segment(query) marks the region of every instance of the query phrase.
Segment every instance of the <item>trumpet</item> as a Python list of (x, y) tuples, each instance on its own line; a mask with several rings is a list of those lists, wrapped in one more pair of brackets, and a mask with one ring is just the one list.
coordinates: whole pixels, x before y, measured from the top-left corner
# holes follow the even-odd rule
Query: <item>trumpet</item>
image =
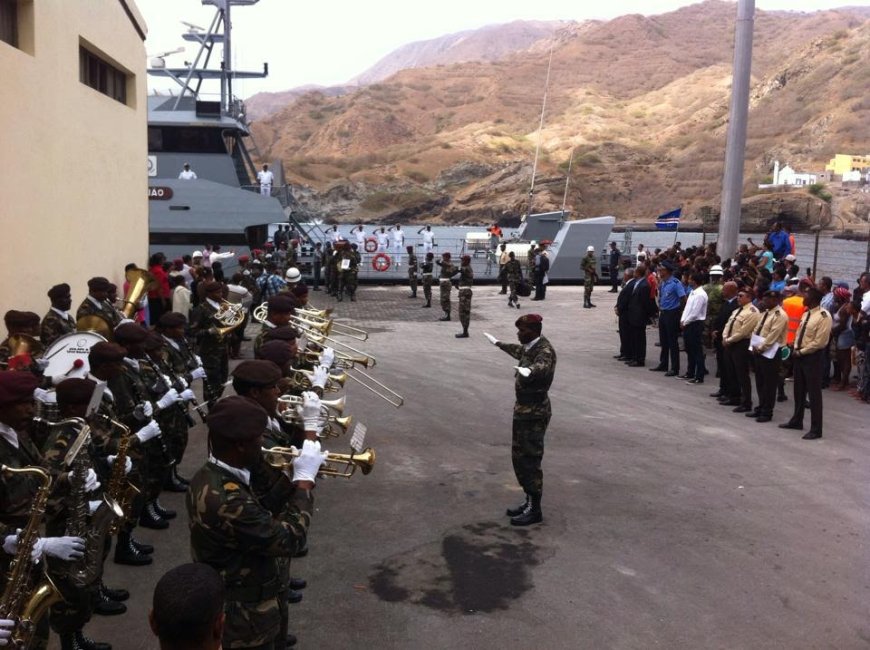
[[(302, 397), (294, 395), (283, 395), (278, 398), (278, 407), (279, 413), (290, 408), (294, 409), (298, 406), (303, 406), (304, 400)], [(346, 396), (340, 398), (335, 400), (320, 400), (322, 410), (326, 410), (342, 415), (346, 404)]]
[[(345, 434), (353, 421), (353, 416), (341, 417), (322, 413), (319, 419), (322, 426), (320, 437), (338, 437)], [(301, 422), (301, 418), (294, 409), (287, 409), (278, 414), (285, 422), (293, 424)]]
[[(367, 448), (362, 452), (355, 454), (342, 454), (328, 453), (326, 461), (321, 467), (318, 473), (319, 476), (328, 476), (350, 478), (358, 468), (365, 476), (373, 470), (376, 458), (375, 451), (371, 448)], [(295, 447), (275, 447), (270, 449), (262, 448), (263, 457), (266, 463), (275, 468), (282, 469), (292, 466), (293, 460), (301, 454)]]
[[(323, 390), (326, 392), (338, 392), (343, 388), (348, 378), (347, 372), (334, 375), (332, 374), (328, 375), (328, 380)], [(291, 372), (296, 374), (296, 383), (304, 390), (310, 390), (313, 386), (312, 382), (314, 374), (313, 371), (309, 371), (302, 369), (291, 368)], [(290, 378), (294, 378), (291, 374)]]

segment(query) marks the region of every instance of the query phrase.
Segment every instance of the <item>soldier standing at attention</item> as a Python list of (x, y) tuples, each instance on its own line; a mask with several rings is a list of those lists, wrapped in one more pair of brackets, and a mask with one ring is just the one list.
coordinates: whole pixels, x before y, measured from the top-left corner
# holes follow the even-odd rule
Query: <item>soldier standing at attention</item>
[(611, 288), (610, 293), (617, 293), (619, 290), (620, 277), (619, 268), (621, 256), (621, 252), (618, 248), (616, 242), (610, 241), (609, 262), (609, 269), (611, 284)]
[(425, 255), (425, 259), (422, 265), (422, 279), (424, 296), (426, 303), (421, 307), (426, 308), (431, 308), (431, 307), (434, 261), (434, 254), (428, 251)]
[(556, 363), (556, 353), (549, 341), (542, 334), (542, 316), (535, 314), (527, 314), (516, 320), (518, 344), (502, 343), (490, 334), (484, 333), (488, 340), (517, 360), (515, 379), (516, 400), (513, 413), (512, 460), (516, 477), (525, 494), (525, 501), (515, 508), (510, 508), (506, 512), (514, 526), (523, 526), (542, 522), (541, 502), (543, 477), (541, 466), (544, 450), (544, 438), (551, 415), (551, 409), (548, 392), (554, 378)]
[(412, 245), (408, 245), (406, 248), (408, 255), (408, 270), (409, 286), (411, 291), (410, 298), (417, 298), (417, 290), (418, 284), (417, 280), (418, 262)]
[(449, 252), (442, 253), (442, 259), (435, 262), (441, 269), (439, 277), (440, 291), (440, 305), (445, 314), (438, 320), (443, 321), (451, 321), (451, 293), (452, 287), (451, 278), (456, 272), (456, 267), (450, 262), (451, 256)]
[(510, 290), (508, 302), (509, 307), (515, 306), (518, 310), (521, 307), (518, 301), (517, 288), (522, 280), (522, 268), (520, 262), (515, 259), (515, 253), (512, 251), (508, 253), (508, 259), (504, 266), (504, 272), (507, 284)]
[(47, 295), (51, 302), (51, 307), (42, 320), (40, 328), (40, 340), (46, 349), (57, 339), (76, 330), (76, 322), (69, 313), (72, 301), (70, 287), (67, 283), (52, 286)]
[(287, 642), (279, 638), (282, 618), (281, 609), (287, 607), (286, 601), (280, 602), (281, 577), (278, 559), (291, 557), (305, 547), (313, 506), (312, 492), (317, 474), (324, 458), (316, 439), (316, 425), (308, 426), (309, 421), (316, 422), (320, 414), (320, 400), (307, 394), (303, 414), (306, 424), (306, 438), (300, 454), (287, 469), (283, 470), (267, 493), (255, 495), (251, 487), (251, 473), (263, 464), (261, 447), (269, 416), (261, 406), (248, 398), (231, 396), (219, 401), (207, 417), (210, 454), (206, 463), (192, 478), (186, 501), (189, 518), (192, 561), (206, 563), (218, 571), (223, 579), (226, 591), (223, 648), (270, 650)]
[(506, 248), (506, 244), (502, 243), (500, 246), (500, 251), (498, 260), (499, 266), (499, 279), (501, 283), (501, 288), (500, 295), (503, 295), (507, 293), (508, 283), (508, 279), (505, 270), (505, 266), (510, 258)]
[(193, 310), (190, 323), (190, 332), (197, 342), (197, 349), (207, 376), (203, 383), (203, 394), (205, 402), (211, 407), (221, 396), (228, 378), (228, 343), (226, 337), (218, 329), (219, 323), (214, 317), (220, 308), (223, 285), (219, 282), (211, 281), (204, 286), (205, 300)]
[(597, 263), (595, 257), (595, 247), (591, 245), (587, 247), (587, 254), (581, 261), (581, 268), (584, 273), (584, 308), (592, 308), (597, 307), (591, 301), (594, 284), (597, 279)]
[(459, 318), (463, 331), (455, 335), (456, 338), (468, 338), (468, 330), (470, 322), (472, 294), (473, 295), (472, 287), (474, 276), (473, 270), (471, 266), (471, 258), (468, 254), (461, 257), (461, 264), (458, 271), (460, 275), (459, 284)]

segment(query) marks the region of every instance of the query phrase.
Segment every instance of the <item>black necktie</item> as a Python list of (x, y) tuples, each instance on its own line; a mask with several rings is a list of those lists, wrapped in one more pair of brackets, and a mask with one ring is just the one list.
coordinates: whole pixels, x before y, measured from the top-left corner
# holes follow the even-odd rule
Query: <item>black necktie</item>
[(809, 320), (810, 315), (808, 311), (806, 314), (806, 319), (802, 321), (799, 330), (796, 341), (795, 350), (798, 351), (801, 349), (801, 344), (804, 337), (806, 328)]
[(728, 329), (726, 333), (726, 338), (730, 337), (735, 322), (737, 318), (743, 309), (742, 305), (737, 311), (734, 316), (731, 320), (729, 324)]
[(760, 334), (767, 318), (770, 314), (770, 311), (766, 311), (758, 327), (755, 332), (756, 335)]

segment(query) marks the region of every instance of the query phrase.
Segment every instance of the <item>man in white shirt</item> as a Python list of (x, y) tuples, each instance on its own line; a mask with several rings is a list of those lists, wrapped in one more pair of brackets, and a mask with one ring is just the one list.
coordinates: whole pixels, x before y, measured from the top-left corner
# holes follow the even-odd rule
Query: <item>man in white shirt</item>
[(417, 233), (422, 235), (423, 243), (423, 250), (424, 258), (427, 253), (433, 252), (434, 242), (434, 233), (431, 229), (430, 224), (424, 227), (426, 228), (421, 228)]
[(186, 180), (197, 180), (197, 174), (191, 170), (189, 163), (184, 163), (183, 168), (178, 177), (179, 179)]
[(690, 278), (689, 285), (691, 289), (681, 317), (680, 326), (683, 334), (688, 366), (686, 374), (682, 376), (690, 384), (702, 384), (706, 373), (702, 338), (707, 309), (708, 297), (703, 288), (704, 280), (704, 275), (700, 273), (693, 273)]
[(386, 253), (388, 250), (390, 236), (385, 227), (381, 227), (380, 230), (375, 232), (375, 235), (377, 239), (379, 253)]
[[(332, 240), (334, 243), (342, 240), (343, 236), (340, 230), (338, 225), (334, 225), (332, 229)], [(326, 230), (327, 234), (329, 233), (329, 230)]]
[(264, 164), (262, 170), (256, 174), (260, 187), (260, 194), (267, 197), (271, 196), (271, 191), (274, 175), (268, 168), (268, 164)]
[(209, 266), (213, 266), (214, 263), (225, 259), (233, 257), (236, 253), (234, 251), (230, 251), (222, 253), (220, 251), (222, 246), (215, 244), (212, 248), (212, 250), (209, 256)]
[(395, 269), (398, 270), (401, 263), (402, 253), (404, 246), (405, 237), (400, 225), (396, 225), (394, 231), (392, 228), (393, 244), (395, 263)]

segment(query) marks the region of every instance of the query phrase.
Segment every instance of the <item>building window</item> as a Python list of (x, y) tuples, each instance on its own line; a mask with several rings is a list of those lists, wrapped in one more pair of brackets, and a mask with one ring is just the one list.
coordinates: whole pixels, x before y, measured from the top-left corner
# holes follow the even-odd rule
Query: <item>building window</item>
[(80, 46), (80, 81), (86, 85), (110, 97), (123, 104), (127, 104), (127, 91), (128, 75), (92, 52)]
[(18, 24), (19, 24), (18, 7), (18, 0), (0, 0), (0, 40), (14, 47), (19, 47)]

